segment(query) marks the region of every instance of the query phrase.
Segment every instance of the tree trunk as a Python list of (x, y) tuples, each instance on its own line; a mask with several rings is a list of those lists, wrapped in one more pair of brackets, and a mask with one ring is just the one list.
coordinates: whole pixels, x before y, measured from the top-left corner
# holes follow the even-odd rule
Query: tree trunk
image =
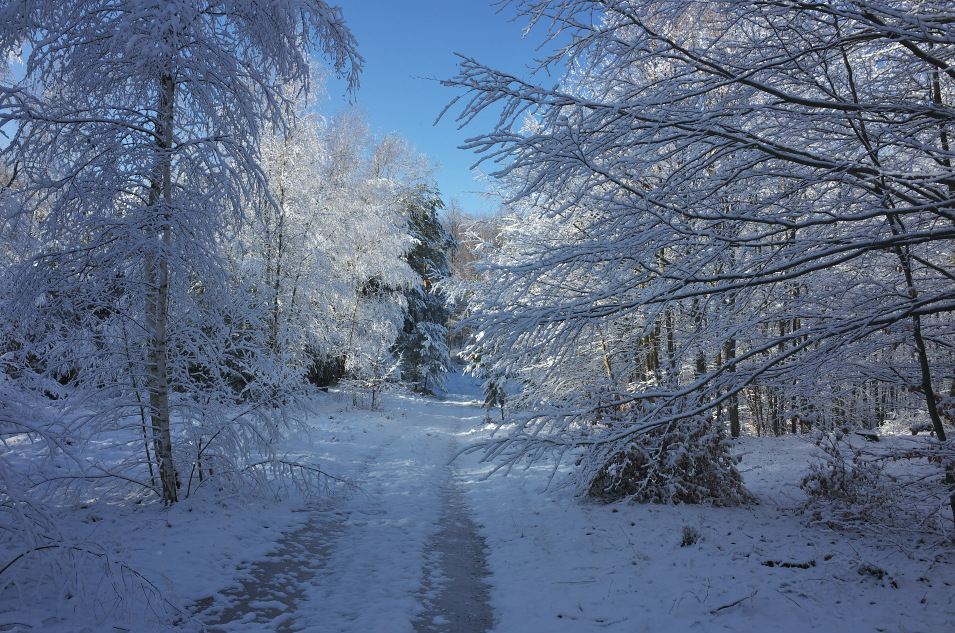
[(271, 347), (277, 355), (281, 349), (279, 337), (281, 317), (281, 302), (283, 266), (283, 258), (286, 247), (285, 243), (286, 195), (285, 181), (291, 142), (288, 134), (286, 134), (283, 148), (278, 180), (279, 190), (279, 196), (276, 220), (276, 231), (275, 276), (273, 282), (272, 292)]
[[(739, 397), (738, 392), (734, 392), (729, 398), (728, 409), (731, 437), (736, 438), (740, 437), (741, 433), (739, 410)], [(724, 352), (725, 360), (728, 372), (736, 372), (736, 366), (734, 361), (736, 357), (736, 341), (734, 337), (726, 341)]]
[[(912, 322), (913, 337), (918, 358), (921, 377), (921, 388), (925, 398), (928, 411), (934, 430), (940, 442), (945, 442), (947, 438), (941, 418), (938, 412), (938, 403), (932, 382), (931, 369), (928, 357), (926, 344), (922, 335), (920, 315), (914, 311), (918, 298), (918, 292), (915, 286), (911, 263), (911, 258), (907, 247), (896, 247), (895, 251), (900, 261), (910, 299), (913, 307)], [(943, 465), (945, 484), (948, 490), (953, 519), (955, 519), (955, 464), (947, 460)], [(895, 235), (904, 232), (904, 226), (890, 214), (889, 221)]]
[(616, 381), (614, 377), (605, 340), (601, 335), (601, 346), (605, 368), (607, 372), (608, 379), (613, 387), (616, 388)]
[(677, 373), (676, 368), (677, 364), (676, 355), (676, 344), (674, 330), (674, 325), (673, 308), (667, 307), (665, 312), (667, 335), (667, 363), (666, 374), (668, 382), (677, 380)]
[(157, 193), (153, 209), (156, 214), (157, 237), (162, 241), (162, 254), (158, 257), (147, 257), (146, 268), (147, 295), (146, 302), (146, 327), (149, 334), (147, 357), (149, 402), (151, 412), (154, 452), (159, 468), (163, 500), (167, 505), (178, 501), (177, 479), (172, 455), (167, 358), (167, 335), (169, 288), (169, 273), (168, 258), (172, 243), (172, 232), (169, 220), (172, 203), (171, 167), (173, 142), (172, 134), (175, 92), (174, 78), (168, 73), (162, 73), (160, 81), (160, 99), (157, 132), (160, 161)]
[(783, 434), (783, 424), (781, 412), (781, 398), (778, 389), (772, 385), (767, 388), (768, 406), (771, 426), (774, 436), (778, 437)]

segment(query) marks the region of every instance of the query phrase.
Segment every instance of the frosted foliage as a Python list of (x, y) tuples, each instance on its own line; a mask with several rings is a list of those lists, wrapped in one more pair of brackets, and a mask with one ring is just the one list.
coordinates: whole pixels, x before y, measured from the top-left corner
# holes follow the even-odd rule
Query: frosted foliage
[(447, 327), (450, 315), (448, 298), (442, 286), (451, 274), (448, 258), (449, 251), (455, 247), (455, 240), (442, 222), (438, 212), (445, 208), (435, 185), (421, 184), (407, 191), (403, 197), (408, 226), (415, 243), (407, 255), (407, 261), (422, 282), (405, 293), (407, 305), (404, 323), (394, 349), (401, 359), (402, 378), (416, 390), (433, 394), (444, 391), (444, 373), (452, 370)]
[(420, 381), (422, 390), (429, 393), (436, 393), (444, 391), (445, 375), (454, 369), (450, 362), (450, 354), (447, 343), (447, 328), (442, 325), (424, 321), (416, 324), (415, 329), (420, 351)]
[(811, 465), (800, 485), (809, 497), (805, 508), (813, 521), (845, 526), (849, 524), (872, 521), (881, 513), (890, 513), (892, 495), (889, 477), (884, 472), (885, 464), (879, 460), (867, 459), (862, 449), (852, 447), (847, 440), (848, 430), (840, 430), (830, 433), (819, 433), (815, 443), (823, 449), (823, 459)]
[[(774, 433), (807, 426), (878, 425), (895, 411), (918, 406), (939, 435), (952, 424), (944, 415), (945, 393), (955, 373), (952, 339), (955, 154), (952, 150), (955, 40), (950, 12), (944, 4), (916, 2), (817, 3), (653, 1), (524, 0), (508, 3), (523, 19), (549, 28), (553, 39), (536, 76), (524, 80), (466, 58), (448, 85), (459, 89), (460, 122), (496, 112), (497, 122), (469, 142), (511, 194), (512, 213), (499, 239), (488, 244), (473, 291), (472, 349), (489, 371), (521, 387), (509, 400), (527, 413), (514, 416), (510, 436), (486, 443), (487, 454), (506, 465), (580, 447), (607, 446), (598, 456), (613, 455), (644, 433), (699, 414)], [(602, 407), (639, 411), (612, 429), (596, 424)]]
[(400, 177), (382, 178), (375, 150), (382, 141), (374, 137), (360, 112), (352, 110), (327, 119), (313, 115), (303, 116), (295, 127), (269, 141), (264, 148), (264, 165), (274, 206), (262, 199), (254, 222), (246, 230), (232, 255), (236, 265), (260, 291), (268, 303), (275, 347), (294, 365), (305, 369), (316, 358), (344, 358), (349, 371), (370, 371), (372, 360), (383, 357), (394, 342), (402, 318), (403, 298), (398, 290), (412, 286), (417, 281), (403, 256), (412, 246), (397, 199), (405, 184)]
[[(302, 118), (296, 127), (266, 144), (264, 164), (276, 206), (261, 204), (261, 211), (247, 232), (244, 250), (233, 253), (238, 267), (247, 269), (250, 278), (266, 290), (277, 345), (301, 367), (310, 362), (306, 352), (327, 357), (346, 354), (351, 338), (351, 360), (357, 368), (392, 342), (401, 313), (401, 296), (387, 289), (403, 288), (415, 282), (402, 254), (411, 246), (396, 203), (400, 183), (374, 175), (370, 155), (376, 141), (359, 115), (353, 112), (326, 119), (312, 115)], [(250, 258), (258, 264), (249, 269)]]
[[(210, 483), (225, 488), (276, 492), (286, 481), (302, 481), (277, 452), (277, 441), (292, 421), (286, 416), (301, 382), (301, 373), (269, 344), (269, 312), (246, 274), (228, 264), (228, 251), (252, 200), (267, 187), (258, 152), (263, 131), (287, 129), (293, 124), (292, 97), (309, 88), (309, 54), (318, 53), (354, 88), (362, 62), (339, 10), (320, 0), (278, 0), (267, 5), (243, 0), (215, 0), (198, 4), (174, 0), (14, 0), (0, 4), (0, 59), (23, 53), (25, 74), (0, 81), (0, 126), (8, 136), (1, 160), (0, 342), (3, 388), (0, 392), (0, 480), (4, 542), (29, 560), (57, 557), (61, 564), (79, 551), (68, 547), (53, 518), (56, 505), (91, 497), (158, 497), (168, 505)], [(25, 441), (41, 445), (39, 466), (11, 463), (7, 449)]]
[(912, 524), (938, 529), (945, 525), (948, 502), (942, 484), (945, 474), (943, 465), (954, 457), (951, 442), (939, 443), (924, 437), (888, 436), (886, 442), (870, 442), (845, 427), (828, 432), (817, 433), (814, 444), (821, 449), (821, 457), (810, 464), (799, 486), (807, 496), (799, 508), (810, 522), (839, 528), (864, 529), (866, 525), (905, 527)]

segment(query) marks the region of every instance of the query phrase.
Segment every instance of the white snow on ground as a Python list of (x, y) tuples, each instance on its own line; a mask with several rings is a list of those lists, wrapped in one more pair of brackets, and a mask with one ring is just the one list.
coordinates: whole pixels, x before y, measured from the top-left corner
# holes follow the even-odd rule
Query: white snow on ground
[[(425, 579), (441, 577), (440, 561), (429, 548), (452, 477), (485, 541), (495, 633), (617, 631), (658, 633), (696, 631), (776, 632), (831, 631), (945, 632), (955, 630), (955, 547), (912, 533), (862, 536), (804, 525), (804, 517), (778, 510), (793, 504), (800, 475), (816, 449), (802, 438), (746, 438), (741, 444), (745, 481), (762, 503), (746, 508), (669, 507), (656, 505), (600, 505), (574, 498), (567, 487), (542, 491), (549, 472), (546, 466), (484, 479), (489, 467), (472, 454), (447, 465), (454, 446), (462, 447), (490, 432), (471, 381), (459, 376), (452, 379), (450, 395), (442, 401), (398, 393), (387, 396), (382, 411), (352, 409), (350, 398), (332, 393), (317, 401), (310, 422), (313, 439), (292, 438), (290, 448), (329, 472), (357, 482), (361, 492), (321, 499), (307, 507), (294, 494), (283, 500), (238, 498), (208, 489), (166, 510), (154, 503), (91, 502), (64, 513), (79, 541), (102, 548), (155, 582), (184, 611), (205, 597), (227, 602), (225, 590), (245, 576), (289, 533), (310, 519), (329, 528), (324, 547), (309, 560), (315, 571), (291, 613), (293, 630), (322, 632), (411, 633), (435, 590)], [(61, 584), (58, 594), (30, 589), (31, 568), (17, 564), (5, 573), (20, 580), (21, 592), (9, 588), (0, 595), (0, 631), (100, 632), (162, 630), (133, 602), (135, 616), (118, 616), (110, 610), (109, 588), (88, 575), (86, 593)], [(264, 631), (280, 627), (278, 620), (264, 623), (250, 615), (242, 621), (215, 626), (221, 631)], [(16, 555), (0, 539), (0, 565)], [(701, 536), (696, 543), (681, 547), (685, 531)], [(199, 621), (186, 621), (173, 630), (199, 630)], [(439, 626), (443, 620), (431, 614), (429, 626)]]
[[(575, 500), (561, 491), (539, 494), (546, 472), (531, 473), (525, 480), (514, 476), (470, 483), (471, 499), (487, 542), (492, 580), (492, 605), (500, 618), (496, 631), (512, 633), (544, 631), (755, 631), (764, 632), (955, 631), (955, 558), (951, 549), (917, 550), (913, 539), (888, 538), (880, 542), (802, 525), (800, 517), (778, 512), (776, 502), (782, 498), (777, 482), (759, 478), (764, 474), (793, 476), (792, 469), (751, 469), (747, 479), (761, 495), (763, 504), (747, 508), (670, 507), (655, 505), (599, 505)], [(782, 443), (804, 456), (806, 447), (771, 439), (746, 442), (753, 449), (743, 467), (765, 457)], [(684, 525), (702, 536), (696, 545), (682, 546)], [(887, 573), (880, 580), (877, 569)]]

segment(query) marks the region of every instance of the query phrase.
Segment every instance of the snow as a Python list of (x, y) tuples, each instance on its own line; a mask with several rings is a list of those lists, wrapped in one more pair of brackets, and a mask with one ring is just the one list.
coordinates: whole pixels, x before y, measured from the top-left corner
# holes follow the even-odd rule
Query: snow
[[(357, 485), (308, 503), (297, 497), (266, 499), (231, 496), (209, 488), (167, 509), (150, 502), (92, 501), (62, 512), (77, 541), (107, 552), (156, 584), (174, 605), (198, 614), (174, 630), (235, 631), (287, 630), (392, 633), (447, 630), (454, 617), (434, 610), (443, 589), (452, 585), (442, 552), (433, 546), (452, 494), (459, 502), (460, 525), (472, 522), (485, 546), (487, 596), (494, 616), (494, 633), (684, 631), (835, 632), (857, 631), (932, 632), (955, 630), (955, 547), (936, 535), (898, 532), (847, 533), (806, 525), (804, 517), (788, 510), (799, 498), (798, 481), (816, 448), (803, 438), (746, 438), (739, 444), (745, 481), (762, 503), (742, 508), (612, 504), (603, 505), (575, 498), (568, 487), (544, 488), (551, 471), (546, 463), (505, 476), (484, 477), (491, 469), (472, 454), (449, 461), (459, 448), (490, 433), (476, 388), (467, 377), (450, 376), (448, 396), (440, 401), (399, 392), (386, 394), (382, 411), (353, 409), (348, 394), (327, 394), (316, 400), (309, 419), (311, 438), (289, 438), (289, 449)], [(88, 575), (89, 591), (41, 588), (30, 588), (31, 568), (19, 564), (5, 573), (16, 575), (23, 591), (8, 587), (0, 596), (0, 631), (88, 632), (164, 630), (129, 590), (131, 616), (112, 612), (108, 586)], [(231, 606), (241, 610), (250, 603), (254, 612), (225, 623), (217, 620)], [(10, 445), (26, 456), (29, 444)], [(2, 550), (2, 562), (15, 553)]]

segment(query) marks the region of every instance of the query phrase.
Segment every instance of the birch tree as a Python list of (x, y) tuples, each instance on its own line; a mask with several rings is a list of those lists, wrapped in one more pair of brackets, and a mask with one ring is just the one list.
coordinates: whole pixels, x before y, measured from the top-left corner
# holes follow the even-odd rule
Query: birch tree
[[(268, 4), (212, 0), (196, 3), (160, 0), (7, 0), (0, 3), (0, 130), (5, 134), (0, 170), (11, 177), (0, 184), (2, 256), (0, 267), (0, 528), (5, 556), (0, 563), (0, 586), (5, 592), (20, 581), (49, 579), (35, 565), (51, 560), (57, 581), (72, 571), (78, 584), (99, 587), (104, 573), (120, 591), (144, 596), (156, 612), (168, 606), (149, 581), (110, 560), (110, 550), (93, 546), (59, 527), (60, 508), (70, 500), (151, 494), (170, 505), (210, 481), (252, 492), (276, 481), (314, 483), (316, 472), (296, 469), (276, 454), (289, 396), (301, 379), (274, 352), (266, 333), (271, 312), (227, 265), (224, 244), (247, 219), (248, 202), (267, 189), (258, 151), (263, 130), (290, 127), (294, 97), (309, 88), (309, 54), (319, 53), (355, 88), (362, 61), (339, 10), (320, 0), (282, 0)], [(24, 71), (8, 72), (7, 59), (22, 54)], [(95, 447), (105, 439), (112, 452), (105, 459)], [(27, 464), (16, 447), (30, 447)]]
[[(264, 183), (256, 152), (262, 123), (285, 126), (292, 114), (286, 94), (308, 87), (308, 52), (317, 49), (354, 88), (362, 61), (339, 11), (320, 0), (273, 2), (267, 10), (253, 2), (175, 2), (144, 0), (43, 2), (31, 0), (11, 0), (0, 4), (0, 50), (3, 58), (24, 51), (25, 73), (21, 81), (0, 85), (0, 125), (12, 133), (2, 159), (23, 173), (14, 220), (30, 215), (38, 221), (36, 249), (12, 271), (15, 289), (10, 304), (23, 354), (45, 357), (39, 373), (89, 385), (115, 385), (115, 398), (143, 406), (145, 431), (157, 468), (158, 490), (166, 504), (177, 501), (179, 490), (170, 425), (170, 395), (199, 366), (224, 368), (211, 347), (254, 315), (231, 315), (224, 325), (221, 300), (229, 283), (215, 248), (222, 226), (242, 220), (244, 201)], [(169, 329), (174, 304), (186, 314), (202, 314), (191, 331)], [(67, 313), (76, 316), (65, 332), (51, 322)], [(74, 345), (81, 335), (87, 339), (82, 352)], [(210, 327), (219, 334), (204, 338)]]

